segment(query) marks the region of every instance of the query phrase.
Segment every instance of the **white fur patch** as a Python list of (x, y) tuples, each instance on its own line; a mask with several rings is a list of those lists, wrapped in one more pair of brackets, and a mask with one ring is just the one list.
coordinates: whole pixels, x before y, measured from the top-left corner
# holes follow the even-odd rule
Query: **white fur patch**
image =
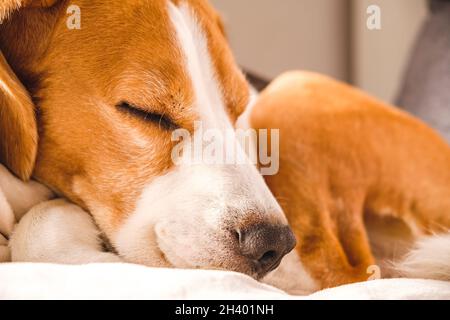
[(415, 248), (408, 253), (404, 260), (396, 264), (395, 263), (395, 268), (402, 276), (412, 278), (418, 278), (439, 280), (450, 281), (450, 233), (422, 238), (416, 243)]
[(295, 250), (293, 250), (284, 257), (279, 267), (264, 278), (263, 282), (281, 289), (290, 294), (297, 295), (306, 295), (321, 289), (318, 285), (307, 272), (302, 264), (299, 256)]
[(178, 9), (173, 3), (169, 2), (169, 14), (177, 35), (178, 41), (185, 58), (184, 62), (194, 88), (197, 110), (205, 127), (222, 128), (233, 127), (227, 117), (220, 87), (215, 75), (211, 57), (209, 52), (206, 38), (192, 10), (187, 4), (182, 3)]
[[(285, 225), (287, 221), (281, 209), (254, 165), (250, 161), (242, 165), (209, 165), (205, 163), (190, 163), (186, 161), (181, 165), (177, 165), (167, 174), (150, 181), (143, 191), (135, 210), (112, 241), (119, 252), (126, 260), (154, 266), (172, 265), (178, 267), (222, 268), (251, 273), (242, 266), (247, 262), (237, 253), (236, 242), (232, 233), (245, 220)], [(195, 108), (205, 129), (214, 129), (227, 130), (233, 127), (226, 113), (224, 101), (209, 52), (206, 38), (191, 8), (184, 3), (177, 7), (169, 1), (168, 11), (175, 30), (180, 48), (184, 55), (186, 71), (190, 76), (194, 90)], [(230, 140), (230, 135), (225, 136)]]

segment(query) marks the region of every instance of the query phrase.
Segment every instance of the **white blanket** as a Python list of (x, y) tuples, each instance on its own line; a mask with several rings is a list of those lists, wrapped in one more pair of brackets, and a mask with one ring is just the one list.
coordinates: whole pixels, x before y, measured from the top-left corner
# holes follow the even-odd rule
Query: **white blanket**
[(450, 283), (430, 280), (395, 279), (369, 281), (321, 291), (309, 296), (302, 297), (290, 296), (279, 290), (256, 281), (249, 277), (238, 273), (219, 271), (168, 269), (160, 269), (128, 264), (93, 264), (78, 266), (69, 266), (50, 264), (43, 264), (7, 263), (0, 266), (0, 299), (238, 299), (398, 299), (450, 299)]
[(256, 281), (242, 274), (220, 271), (160, 269), (121, 263), (110, 264), (66, 265), (30, 263), (9, 263), (10, 257), (8, 242), (16, 222), (34, 206), (52, 197), (52, 193), (46, 188), (36, 182), (24, 183), (12, 176), (4, 167), (0, 165), (0, 299), (171, 299), (332, 299), (450, 299), (450, 282), (404, 279), (380, 280), (344, 286), (322, 291), (309, 296), (301, 297), (290, 296), (282, 291)]

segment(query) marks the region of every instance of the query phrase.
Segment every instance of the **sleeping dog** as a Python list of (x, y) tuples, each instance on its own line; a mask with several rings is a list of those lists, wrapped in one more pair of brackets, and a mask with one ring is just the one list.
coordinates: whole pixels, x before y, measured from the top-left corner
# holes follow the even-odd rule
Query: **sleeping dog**
[[(6, 1), (11, 5), (1, 7), (0, 55), (0, 161), (25, 182), (32, 177), (49, 187), (59, 196), (70, 200), (54, 200), (35, 207), (24, 216), (11, 238), (12, 260), (17, 261), (80, 263), (121, 260), (153, 266), (236, 270), (260, 279), (279, 265), (283, 256), (294, 247), (295, 241), (282, 210), (252, 163), (236, 165), (212, 165), (205, 162), (173, 165), (171, 131), (182, 128), (195, 135), (194, 123), (200, 120), (205, 128), (231, 129), (248, 102), (248, 87), (228, 48), (222, 24), (217, 14), (204, 0), (181, 1), (155, 0), (130, 1), (81, 0), (75, 1)], [(443, 141), (421, 123), (350, 88), (314, 74), (290, 74), (273, 83), (261, 97), (250, 117), (255, 128), (281, 128), (281, 166), (278, 175), (266, 177), (268, 184), (283, 205), (299, 243), (267, 281), (295, 293), (367, 279), (376, 262), (364, 224), (374, 225), (381, 234), (377, 238), (383, 252), (398, 248), (403, 254), (405, 240), (412, 242), (421, 235), (442, 231), (449, 226), (449, 149)], [(408, 276), (449, 279), (447, 241), (446, 235), (424, 242), (402, 265)], [(69, 30), (65, 22), (67, 6), (78, 5), (82, 16), (82, 30)], [(406, 221), (406, 227), (393, 220), (366, 221), (380, 217)], [(413, 147), (414, 157), (402, 151), (405, 145)], [(114, 254), (102, 251), (102, 242), (106, 243)], [(390, 242), (392, 238), (401, 238), (394, 246)]]
[[(195, 136), (194, 123), (199, 120), (205, 128), (232, 129), (236, 120), (248, 103), (249, 88), (229, 49), (221, 20), (215, 10), (204, 0), (127, 0), (27, 1), (8, 0), (0, 5), (2, 23), (0, 29), (0, 129), (2, 137), (0, 143), (1, 162), (24, 181), (34, 178), (65, 199), (39, 207), (22, 220), (11, 241), (12, 257), (14, 261), (68, 262), (117, 261), (117, 255), (103, 255), (95, 229), (99, 228), (106, 243), (125, 261), (154, 266), (235, 270), (259, 279), (278, 266), (283, 256), (295, 247), (295, 238), (280, 207), (252, 162), (236, 165), (212, 165), (201, 163), (174, 165), (171, 154), (174, 143), (171, 139), (171, 131), (182, 128)], [(81, 29), (68, 29), (66, 9), (73, 4), (80, 7)]]

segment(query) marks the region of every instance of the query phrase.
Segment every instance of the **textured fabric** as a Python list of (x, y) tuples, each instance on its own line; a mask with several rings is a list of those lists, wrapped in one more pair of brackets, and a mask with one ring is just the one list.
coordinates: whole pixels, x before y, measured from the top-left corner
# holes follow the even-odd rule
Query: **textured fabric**
[(142, 266), (127, 264), (93, 264), (78, 266), (69, 266), (49, 264), (21, 264), (12, 263), (0, 265), (0, 299), (450, 299), (450, 284), (446, 282), (430, 280), (398, 279), (375, 280), (347, 285), (318, 292), (310, 296), (292, 296), (239, 273), (220, 271), (150, 268)]
[(399, 106), (419, 117), (437, 130), (450, 142), (450, 1), (439, 0), (435, 0), (430, 2), (431, 13), (425, 22), (419, 35), (406, 72), (403, 86), (400, 91), (397, 103)]

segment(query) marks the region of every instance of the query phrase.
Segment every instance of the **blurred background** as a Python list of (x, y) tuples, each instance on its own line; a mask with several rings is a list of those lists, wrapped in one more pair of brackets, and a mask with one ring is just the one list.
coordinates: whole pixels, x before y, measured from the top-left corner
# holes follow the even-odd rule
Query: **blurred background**
[[(438, 130), (450, 141), (450, 0), (247, 0), (241, 1), (219, 0), (210, 0), (221, 13), (226, 26), (229, 39), (239, 64), (248, 72), (263, 80), (269, 81), (284, 71), (295, 69), (309, 70), (327, 74), (357, 86), (384, 101), (395, 104), (416, 115)], [(381, 30), (368, 30), (367, 21), (370, 15), (367, 11), (370, 5), (376, 5), (380, 8)]]
[[(384, 100), (393, 101), (415, 37), (427, 13), (427, 2), (423, 0), (249, 0), (241, 1), (211, 0), (222, 14), (233, 49), (238, 61), (244, 68), (270, 80), (283, 71), (294, 69), (304, 69), (318, 71), (357, 85)], [(374, 3), (381, 8), (381, 30), (368, 30), (366, 23), (368, 15), (365, 10)]]

